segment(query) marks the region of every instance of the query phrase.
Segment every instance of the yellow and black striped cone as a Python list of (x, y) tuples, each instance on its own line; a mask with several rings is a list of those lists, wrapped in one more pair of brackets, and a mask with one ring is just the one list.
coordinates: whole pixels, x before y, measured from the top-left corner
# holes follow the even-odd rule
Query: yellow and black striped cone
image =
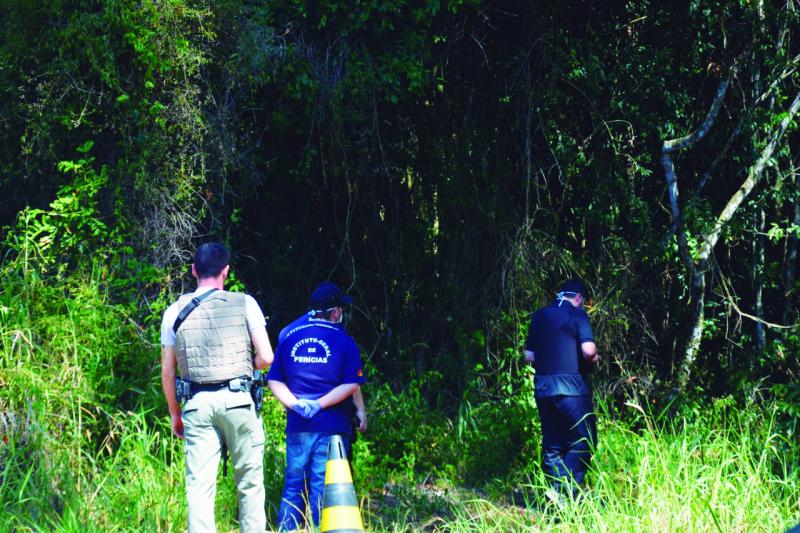
[(360, 532), (364, 531), (357, 498), (353, 484), (349, 464), (346, 457), (344, 441), (340, 435), (332, 435), (329, 443), (327, 459), (321, 516), (320, 533), (331, 532), (341, 533)]

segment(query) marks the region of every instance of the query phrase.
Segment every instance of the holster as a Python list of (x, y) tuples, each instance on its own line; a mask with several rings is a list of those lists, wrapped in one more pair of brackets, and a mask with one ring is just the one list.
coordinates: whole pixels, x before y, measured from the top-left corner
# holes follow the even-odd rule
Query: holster
[(254, 403), (256, 413), (260, 413), (261, 408), (263, 404), (264, 390), (265, 381), (263, 373), (259, 370), (255, 370), (253, 373), (253, 377), (250, 383), (250, 393)]

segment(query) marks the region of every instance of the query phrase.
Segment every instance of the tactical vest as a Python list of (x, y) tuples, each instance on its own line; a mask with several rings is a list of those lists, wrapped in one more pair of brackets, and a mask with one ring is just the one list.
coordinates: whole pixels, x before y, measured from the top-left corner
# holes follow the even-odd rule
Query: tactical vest
[(243, 376), (251, 376), (253, 371), (253, 358), (251, 341), (246, 319), (245, 294), (223, 291), (217, 291), (202, 302), (186, 319), (180, 326), (176, 334), (175, 349), (181, 377), (197, 383), (215, 383)]

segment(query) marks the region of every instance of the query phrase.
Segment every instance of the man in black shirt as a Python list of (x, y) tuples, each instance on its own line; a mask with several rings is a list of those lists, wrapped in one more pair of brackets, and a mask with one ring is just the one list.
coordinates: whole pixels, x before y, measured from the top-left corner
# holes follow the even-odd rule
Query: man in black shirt
[(562, 494), (575, 495), (577, 486), (582, 483), (590, 461), (592, 448), (596, 441), (596, 424), (588, 373), (591, 366), (597, 364), (599, 360), (588, 315), (582, 308), (587, 291), (581, 280), (569, 280), (563, 284), (555, 299), (551, 304), (536, 311), (532, 317), (524, 352), (526, 362), (533, 363), (535, 370), (535, 398), (541, 421), (543, 466), (545, 471), (552, 479), (551, 490), (547, 491), (550, 499), (561, 501)]

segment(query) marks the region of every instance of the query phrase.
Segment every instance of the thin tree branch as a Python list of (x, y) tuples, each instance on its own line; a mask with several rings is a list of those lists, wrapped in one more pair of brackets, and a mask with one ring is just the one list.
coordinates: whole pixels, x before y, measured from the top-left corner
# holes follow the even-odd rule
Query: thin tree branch
[(779, 143), (786, 130), (792, 122), (800, 107), (800, 93), (798, 93), (793, 101), (787, 114), (781, 122), (777, 130), (773, 132), (772, 137), (756, 162), (750, 170), (747, 177), (740, 188), (736, 191), (718, 217), (713, 230), (703, 238), (698, 257), (700, 261), (705, 261), (709, 256), (719, 238), (722, 229), (730, 220), (743, 201), (750, 193), (760, 178), (765, 167)]
[(734, 140), (742, 131), (743, 127), (743, 123), (745, 116), (743, 116), (736, 128), (729, 138), (721, 151), (713, 161), (707, 170), (703, 173), (695, 191), (693, 196), (698, 196), (700, 192), (704, 189), (710, 179), (711, 174), (726, 155), (732, 146)]
[(724, 298), (739, 315), (771, 328), (784, 329), (794, 329), (800, 327), (800, 323), (789, 325), (778, 324), (770, 322), (753, 315), (747, 313), (741, 310), (737, 303), (727, 280), (724, 276), (720, 275), (721, 283), (724, 293)]
[(727, 89), (730, 82), (730, 77), (721, 81), (718, 87), (713, 101), (706, 118), (696, 130), (690, 134), (680, 138), (664, 141), (662, 151), (665, 155), (692, 145), (702, 139), (708, 132), (713, 125), (721, 107)]

